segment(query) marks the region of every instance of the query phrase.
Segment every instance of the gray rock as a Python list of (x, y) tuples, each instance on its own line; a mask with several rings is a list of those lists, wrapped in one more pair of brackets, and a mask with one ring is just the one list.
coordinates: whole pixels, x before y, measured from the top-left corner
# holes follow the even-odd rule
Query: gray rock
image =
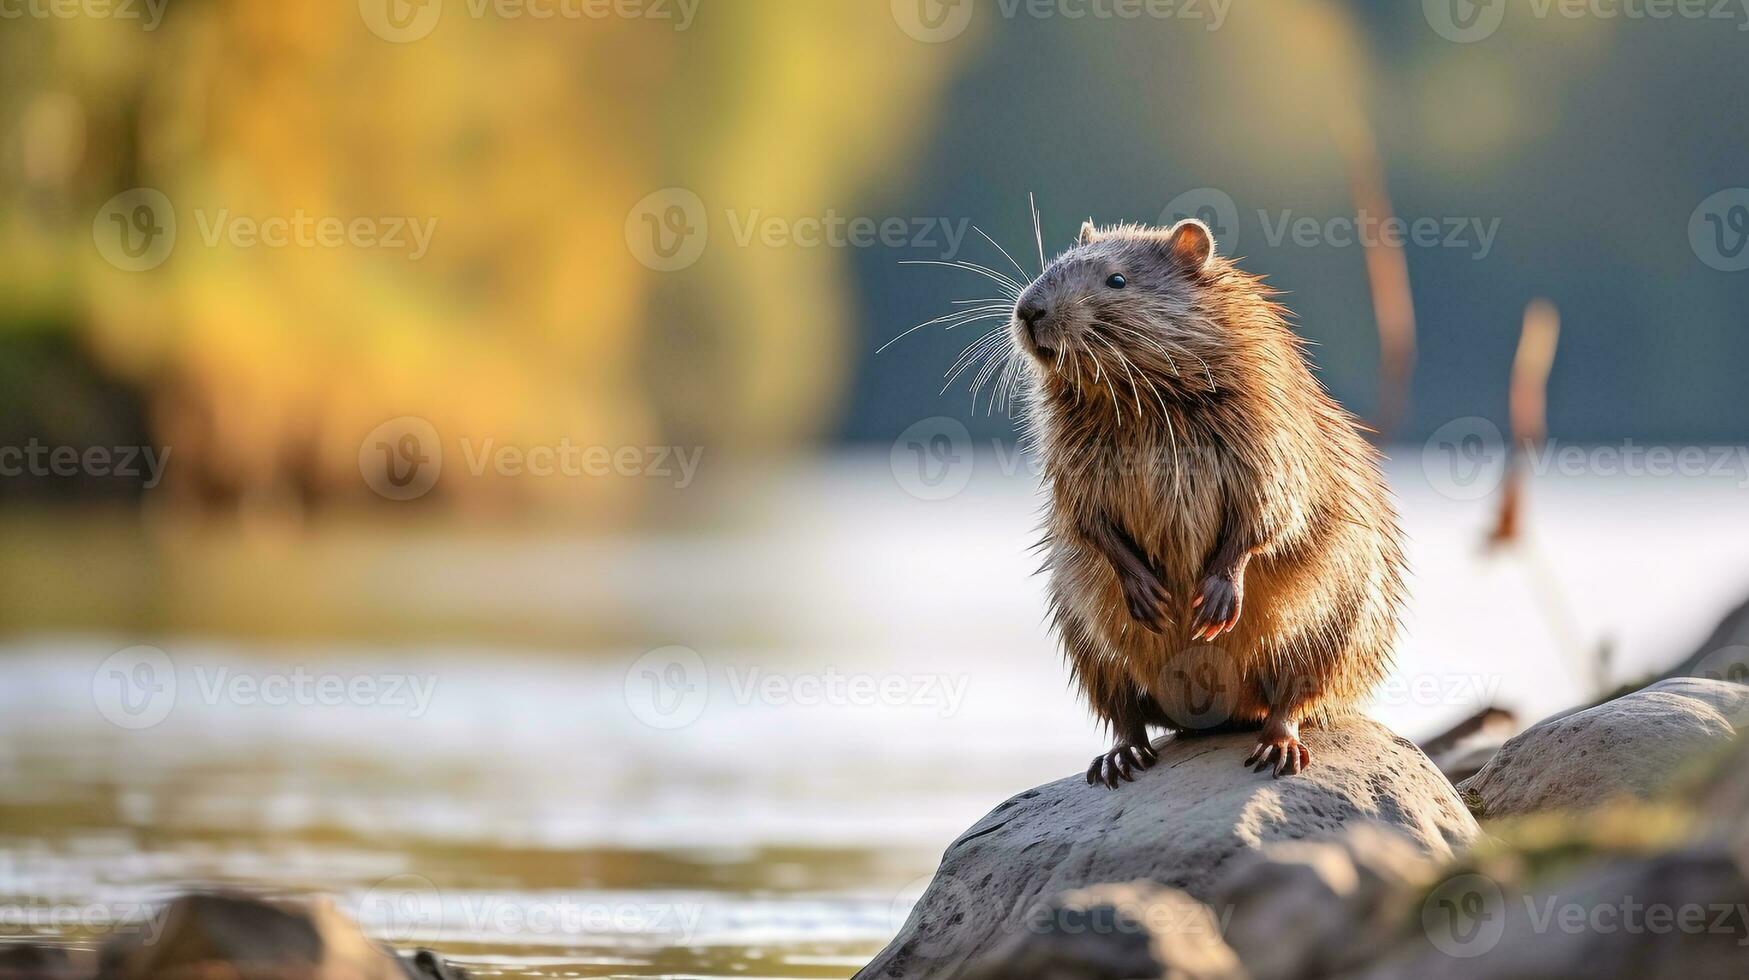
[(124, 930), (100, 951), (96, 980), (153, 980), (168, 977), (218, 977), (271, 980), (465, 980), (467, 975), (424, 950), (405, 961), (392, 950), (369, 941), (354, 922), (325, 900), (312, 902), (268, 901), (245, 895), (199, 893), (177, 897), (159, 912), (157, 921)]
[(1360, 822), (1327, 841), (1283, 841), (1266, 846), (1259, 854), (1243, 859), (1223, 883), (1213, 903), (1214, 912), (1226, 926), (1224, 937), (1253, 980), (1307, 980), (1338, 975), (1384, 949), (1397, 937), (1405, 897), (1420, 894), (1436, 880), (1442, 867), (1406, 837), (1384, 825)]
[(999, 806), (950, 846), (934, 879), (894, 941), (856, 976), (861, 979), (951, 977), (979, 958), (1010, 943), (1067, 891), (1112, 882), (1145, 881), (1180, 890), (1205, 902), (1235, 860), (1272, 842), (1328, 837), (1359, 821), (1373, 820), (1397, 829), (1414, 848), (1441, 860), (1474, 838), (1479, 829), (1449, 783), (1414, 745), (1369, 720), (1355, 718), (1304, 735), (1315, 762), (1304, 774), (1279, 780), (1240, 766), (1256, 740), (1252, 733), (1162, 739), (1158, 765), (1115, 790), (1088, 785), (1080, 774), (1028, 791)]
[(1663, 977), (1700, 979), (1749, 976), (1749, 882), (1723, 847), (1700, 846), (1647, 856), (1619, 856), (1584, 865), (1551, 886), (1521, 887), (1473, 873), (1457, 875), (1427, 893), (1408, 937), (1356, 976), (1374, 980), (1520, 980), (1526, 978), (1581, 976), (1598, 980), (1638, 980)]
[(1652, 798), (1686, 767), (1709, 758), (1727, 744), (1749, 715), (1749, 686), (1703, 678), (1672, 678), (1607, 703), (1544, 721), (1508, 741), (1477, 774), (1459, 784), (1460, 793), (1488, 819), (1552, 810), (1579, 810), (1623, 796)]
[(1048, 904), (1048, 911), (963, 975), (964, 980), (1136, 980), (1140, 978), (1168, 978), (1172, 980), (1244, 980), (1245, 975), (1234, 952), (1222, 939), (1220, 925), (1209, 908), (1183, 892), (1147, 883), (1104, 885), (1069, 892)]

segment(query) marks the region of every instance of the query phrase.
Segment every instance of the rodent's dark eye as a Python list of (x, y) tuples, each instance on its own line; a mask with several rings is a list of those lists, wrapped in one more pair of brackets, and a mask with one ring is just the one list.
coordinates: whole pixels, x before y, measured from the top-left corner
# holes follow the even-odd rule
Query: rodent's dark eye
[(1127, 280), (1122, 274), (1114, 274), (1106, 280), (1106, 284), (1109, 288), (1116, 289), (1124, 289), (1127, 285)]

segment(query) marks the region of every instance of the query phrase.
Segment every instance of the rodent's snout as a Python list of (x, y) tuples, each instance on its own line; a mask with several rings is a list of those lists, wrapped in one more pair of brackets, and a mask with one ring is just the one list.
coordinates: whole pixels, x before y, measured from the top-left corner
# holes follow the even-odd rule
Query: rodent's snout
[(1050, 353), (1050, 348), (1046, 342), (1045, 329), (1050, 311), (1048, 305), (1034, 293), (1029, 291), (1018, 300), (1015, 309), (1015, 317), (1027, 339), (1035, 351), (1041, 353)]

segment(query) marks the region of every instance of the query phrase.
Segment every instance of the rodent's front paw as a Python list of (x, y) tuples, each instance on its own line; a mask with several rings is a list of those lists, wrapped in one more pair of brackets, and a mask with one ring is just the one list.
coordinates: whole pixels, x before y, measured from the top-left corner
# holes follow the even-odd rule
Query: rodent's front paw
[(1170, 595), (1159, 579), (1150, 574), (1123, 576), (1122, 586), (1127, 609), (1132, 619), (1154, 633), (1163, 633), (1170, 623), (1169, 611)]
[(1239, 620), (1242, 606), (1243, 588), (1239, 578), (1216, 574), (1204, 578), (1199, 595), (1192, 602), (1191, 633), (1193, 639), (1211, 641), (1235, 628)]

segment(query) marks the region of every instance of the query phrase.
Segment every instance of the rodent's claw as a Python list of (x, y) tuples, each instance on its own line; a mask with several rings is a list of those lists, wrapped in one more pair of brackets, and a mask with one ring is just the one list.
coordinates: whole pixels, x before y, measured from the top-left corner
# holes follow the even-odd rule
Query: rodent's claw
[(1237, 580), (1223, 575), (1210, 575), (1204, 579), (1199, 595), (1192, 601), (1191, 637), (1196, 640), (1211, 641), (1237, 627), (1242, 607), (1242, 588)]
[(1124, 744), (1094, 758), (1086, 774), (1089, 785), (1102, 783), (1109, 788), (1116, 788), (1119, 781), (1133, 782), (1136, 774), (1153, 766), (1158, 759), (1157, 753), (1148, 744)]
[(1298, 774), (1310, 765), (1311, 753), (1297, 738), (1297, 726), (1280, 724), (1272, 722), (1265, 727), (1258, 744), (1242, 765), (1253, 768), (1254, 773), (1273, 768), (1274, 777)]
[(1144, 578), (1140, 576), (1126, 579), (1123, 583), (1124, 597), (1129, 614), (1134, 621), (1154, 633), (1163, 633), (1170, 623), (1169, 612), (1170, 596), (1162, 583), (1152, 577)]

